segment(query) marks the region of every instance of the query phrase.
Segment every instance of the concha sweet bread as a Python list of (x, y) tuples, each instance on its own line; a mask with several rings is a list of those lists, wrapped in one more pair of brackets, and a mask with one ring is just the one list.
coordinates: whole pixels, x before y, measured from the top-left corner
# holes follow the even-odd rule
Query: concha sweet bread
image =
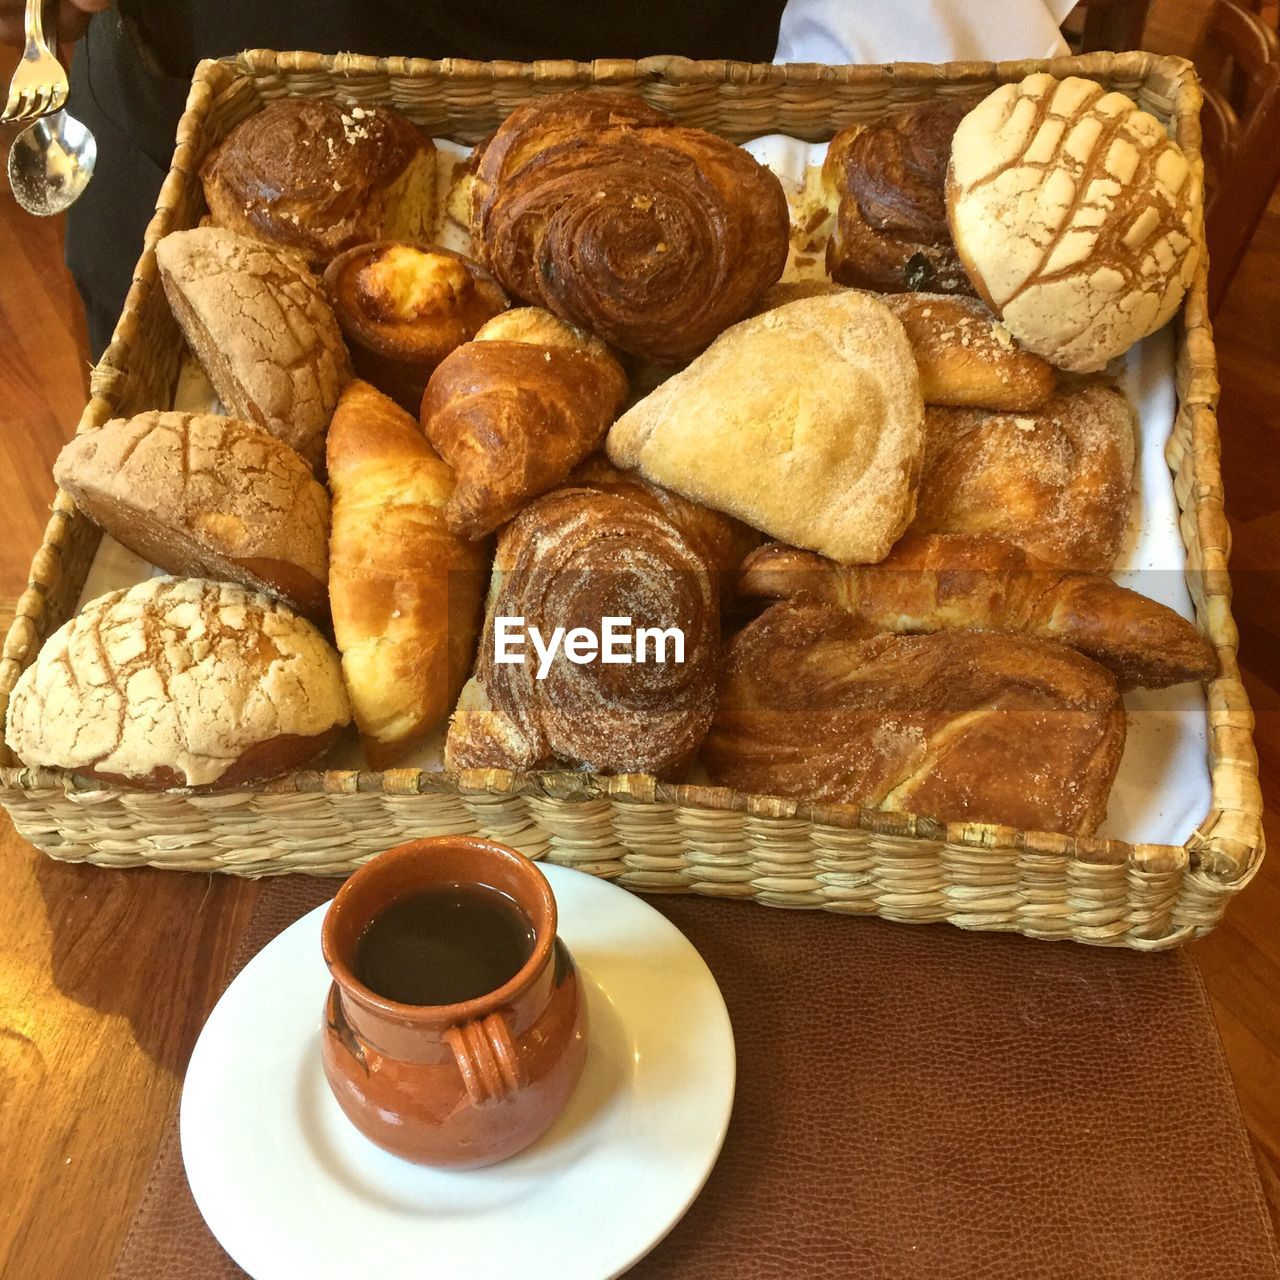
[(75, 437), (61, 452), (53, 469), (56, 482), (73, 496), (80, 510), (117, 540), (152, 564), (173, 574), (233, 581), (282, 599), (316, 622), (328, 620), (329, 495), (297, 452), (258, 426), (219, 415), (152, 410), (129, 419), (115, 419)]
[(50, 637), (14, 687), (6, 729), (6, 743), (28, 765), (65, 768), (117, 784), (145, 788), (247, 785), (301, 766), (327, 748), (352, 717), (336, 653), (314, 626), (271, 598), (234, 585), (199, 579), (155, 578), (97, 598)]
[(973, 284), (1022, 345), (1061, 368), (1079, 372), (1096, 371), (1172, 318), (1196, 270), (1202, 238), (1202, 178), (1158, 120), (1122, 94), (1075, 76), (1063, 81), (1039, 72), (1014, 85), (1003, 85), (965, 116), (954, 133), (947, 183), (948, 218), (955, 246)]

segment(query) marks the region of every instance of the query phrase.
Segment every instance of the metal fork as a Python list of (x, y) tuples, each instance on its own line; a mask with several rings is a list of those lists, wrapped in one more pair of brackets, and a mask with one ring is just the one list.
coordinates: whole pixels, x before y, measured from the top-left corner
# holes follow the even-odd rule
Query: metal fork
[(6, 106), (0, 116), (0, 122), (14, 122), (32, 120), (62, 109), (66, 102), (69, 86), (66, 72), (46, 41), (43, 30), (44, 0), (26, 0), (24, 17), (26, 41), (24, 53), (11, 81)]

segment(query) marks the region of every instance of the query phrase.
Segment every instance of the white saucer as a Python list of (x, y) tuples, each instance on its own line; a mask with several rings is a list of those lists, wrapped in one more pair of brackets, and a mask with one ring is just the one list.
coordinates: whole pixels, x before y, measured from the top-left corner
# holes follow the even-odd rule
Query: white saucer
[(729, 1018), (715, 980), (694, 948), (674, 926), (640, 898), (585, 873), (543, 865), (558, 903), (559, 932), (578, 964), (590, 1010), (589, 1052), (583, 1076), (564, 1114), (533, 1148), (488, 1169), (448, 1172), (417, 1167), (381, 1151), (350, 1126), (329, 1092), (319, 1057), (322, 1005), (330, 980), (320, 952), (322, 905), (276, 937), (230, 984), (204, 1027), (187, 1070), (179, 1115), (182, 1152), (193, 1196), (211, 1231), (236, 1262), (257, 1280), (441, 1277), (598, 1280), (619, 1274), (651, 1249), (676, 1223), (698, 1194), (721, 1149), (734, 1097), (735, 1053)]

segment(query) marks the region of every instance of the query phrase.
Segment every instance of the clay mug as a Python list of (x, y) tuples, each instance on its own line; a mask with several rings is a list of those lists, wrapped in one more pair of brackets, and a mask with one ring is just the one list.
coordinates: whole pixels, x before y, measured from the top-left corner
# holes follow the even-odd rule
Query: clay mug
[[(326, 1078), (344, 1113), (367, 1138), (396, 1155), (421, 1164), (459, 1169), (495, 1163), (524, 1149), (546, 1131), (566, 1104), (581, 1074), (586, 1054), (586, 1011), (574, 962), (557, 936), (557, 908), (549, 884), (535, 864), (516, 851), (485, 839), (453, 836), (411, 841), (389, 850), (358, 869), (337, 892), (323, 923), (322, 950), (333, 980), (326, 1002), (322, 1048)], [(368, 925), (383, 909), (407, 895), (443, 885), (485, 885), (505, 893), (521, 907), (534, 929), (533, 951), (518, 973), (497, 989), (465, 1002), (440, 1006), (404, 1004), (380, 996), (354, 976), (355, 948)]]

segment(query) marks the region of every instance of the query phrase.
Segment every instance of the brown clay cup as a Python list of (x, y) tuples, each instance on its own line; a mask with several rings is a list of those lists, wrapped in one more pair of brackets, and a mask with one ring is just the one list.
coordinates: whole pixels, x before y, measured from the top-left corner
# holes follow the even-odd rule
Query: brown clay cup
[[(321, 948), (334, 981), (327, 996), (322, 1042), (324, 1068), (330, 1087), (347, 1117), (371, 1141), (398, 1156), (421, 1164), (453, 1168), (480, 1167), (514, 1155), (542, 1135), (565, 1106), (582, 1072), (586, 1053), (586, 1011), (574, 962), (556, 935), (557, 909), (549, 884), (535, 864), (514, 850), (478, 837), (444, 837), (411, 841), (391, 849), (358, 869), (339, 890), (324, 919)], [(357, 944), (366, 927), (381, 910), (406, 895), (444, 884), (481, 884), (503, 891), (519, 904), (535, 928), (532, 954), (516, 975), (495, 991), (458, 1004), (431, 1006), (403, 1004), (381, 997), (358, 980), (353, 969)]]

